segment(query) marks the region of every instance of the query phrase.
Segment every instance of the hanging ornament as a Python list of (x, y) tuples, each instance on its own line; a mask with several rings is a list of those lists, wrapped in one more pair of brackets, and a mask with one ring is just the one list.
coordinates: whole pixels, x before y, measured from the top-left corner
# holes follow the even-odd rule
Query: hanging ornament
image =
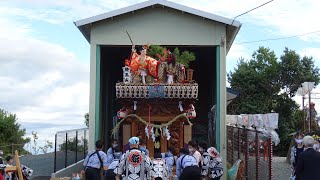
[(149, 131), (148, 124), (145, 128), (145, 133), (148, 139), (149, 139)]
[(159, 130), (160, 129), (156, 128), (155, 133), (155, 137), (159, 137), (160, 135)]
[(182, 101), (179, 101), (179, 107), (178, 105), (180, 112), (184, 112), (183, 111)]
[(117, 118), (120, 119), (121, 119), (127, 116), (128, 114), (128, 113), (127, 109), (123, 108), (121, 108), (117, 113)]
[(155, 142), (156, 137), (155, 139), (155, 137), (154, 128), (151, 128), (151, 134), (153, 142)]
[(168, 141), (169, 139), (170, 141), (171, 136), (170, 135), (170, 133), (167, 125), (165, 128), (165, 133)]
[(137, 101), (134, 101), (134, 105), (133, 110), (136, 111), (137, 109)]
[(159, 128), (161, 136), (162, 138), (163, 136), (163, 132), (162, 127)]
[(186, 115), (189, 119), (193, 119), (196, 118), (196, 113), (195, 108), (193, 104), (190, 104), (189, 107), (188, 111), (187, 109)]
[(155, 149), (160, 149), (160, 143), (161, 142), (157, 141), (154, 143)]

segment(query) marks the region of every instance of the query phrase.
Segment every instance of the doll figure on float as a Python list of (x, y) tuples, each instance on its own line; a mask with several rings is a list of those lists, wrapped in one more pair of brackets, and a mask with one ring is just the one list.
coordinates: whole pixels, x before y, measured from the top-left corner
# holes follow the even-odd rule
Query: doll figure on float
[(135, 45), (132, 45), (132, 54), (131, 59), (130, 61), (126, 61), (126, 65), (128, 65), (131, 69), (131, 71), (141, 76), (142, 82), (144, 84), (146, 84), (146, 79), (147, 75), (151, 75), (152, 77), (157, 78), (157, 69), (159, 62), (155, 59), (154, 59), (149, 56), (147, 56), (147, 51), (149, 47), (149, 45), (145, 45), (140, 48), (140, 55), (136, 52)]
[(174, 55), (169, 51), (168, 54), (169, 54), (167, 60), (166, 72), (167, 74), (167, 84), (173, 84), (174, 82), (174, 78), (176, 74), (176, 66), (175, 68), (176, 63), (176, 59)]

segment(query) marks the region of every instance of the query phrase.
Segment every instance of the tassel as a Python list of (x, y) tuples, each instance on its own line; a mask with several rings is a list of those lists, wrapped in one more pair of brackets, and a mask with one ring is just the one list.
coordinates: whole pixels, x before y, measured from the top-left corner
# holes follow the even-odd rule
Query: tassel
[(155, 138), (156, 140), (154, 132), (154, 128), (151, 128), (151, 134), (153, 142), (155, 142)]
[(165, 135), (166, 133), (167, 140), (170, 140), (171, 136), (170, 137), (170, 133), (167, 126), (166, 125), (165, 131)]
[(160, 133), (159, 134), (159, 130), (160, 129), (156, 128), (155, 137), (159, 137)]

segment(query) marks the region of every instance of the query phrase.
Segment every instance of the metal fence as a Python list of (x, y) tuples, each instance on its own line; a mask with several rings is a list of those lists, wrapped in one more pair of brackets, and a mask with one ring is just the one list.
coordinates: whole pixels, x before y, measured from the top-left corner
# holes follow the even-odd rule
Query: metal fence
[(257, 180), (273, 180), (272, 173), (272, 158), (273, 154), (272, 145), (272, 141), (271, 137), (267, 137), (263, 136), (262, 132), (255, 130), (247, 129), (239, 127), (227, 126), (227, 162), (233, 165), (239, 158), (244, 164), (244, 172), (239, 176), (242, 176), (241, 179), (252, 180), (256, 179)]
[(56, 172), (73, 164), (85, 158), (87, 154), (88, 148), (88, 142), (89, 132), (88, 128), (82, 128), (84, 129), (79, 129), (64, 131), (57, 132), (55, 136), (55, 141), (54, 162), (54, 172)]

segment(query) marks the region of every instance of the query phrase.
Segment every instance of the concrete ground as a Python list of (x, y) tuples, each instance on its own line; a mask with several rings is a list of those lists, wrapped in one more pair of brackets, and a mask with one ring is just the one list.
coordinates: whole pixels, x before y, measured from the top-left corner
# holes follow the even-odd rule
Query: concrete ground
[[(53, 157), (49, 155), (51, 154), (42, 157), (38, 155), (36, 159), (35, 156), (27, 157), (22, 158), (25, 165), (26, 165), (35, 169), (36, 170), (34, 174), (35, 175), (30, 178), (32, 180), (49, 180), (50, 176), (53, 171)], [(288, 180), (290, 177), (291, 171), (290, 166), (286, 161), (286, 157), (273, 157), (273, 179), (276, 180)], [(262, 175), (261, 179), (264, 179)], [(43, 161), (45, 162), (47, 163), (43, 163)]]

